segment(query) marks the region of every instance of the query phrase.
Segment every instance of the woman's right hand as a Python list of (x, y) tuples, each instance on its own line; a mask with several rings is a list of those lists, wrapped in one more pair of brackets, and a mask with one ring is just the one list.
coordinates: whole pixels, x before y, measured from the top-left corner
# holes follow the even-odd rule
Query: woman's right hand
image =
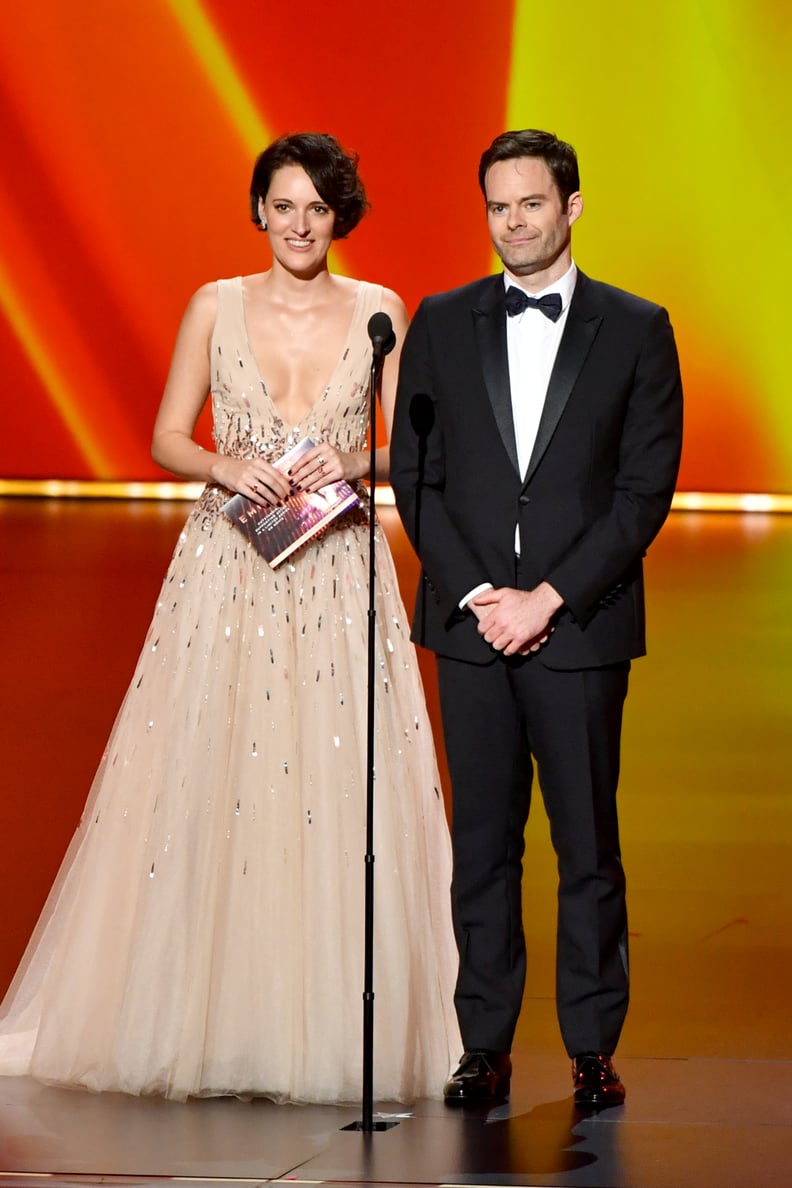
[(277, 469), (262, 459), (243, 459), (218, 454), (211, 467), (213, 479), (228, 490), (241, 494), (259, 506), (273, 506), (285, 501), (292, 491), (288, 479)]

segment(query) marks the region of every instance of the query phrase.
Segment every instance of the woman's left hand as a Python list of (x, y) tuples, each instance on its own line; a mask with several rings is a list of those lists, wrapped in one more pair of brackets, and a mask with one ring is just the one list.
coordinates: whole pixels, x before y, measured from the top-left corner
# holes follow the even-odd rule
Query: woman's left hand
[(315, 492), (330, 483), (344, 479), (350, 480), (346, 463), (351, 458), (328, 443), (320, 443), (313, 447), (295, 463), (288, 473), (288, 478), (303, 492)]

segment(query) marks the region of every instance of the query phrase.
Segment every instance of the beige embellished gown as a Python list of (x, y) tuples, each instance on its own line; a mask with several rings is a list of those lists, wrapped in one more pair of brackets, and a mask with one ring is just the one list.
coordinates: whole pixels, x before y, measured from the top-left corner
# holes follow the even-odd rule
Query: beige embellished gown
[[(178, 542), (132, 682), (114, 725), (79, 827), (5, 1002), (0, 1023), (0, 1074), (30, 1075), (44, 1082), (183, 1099), (192, 1095), (262, 1095), (278, 1100), (354, 1103), (361, 1095), (366, 749), (368, 526), (365, 505), (341, 517), (322, 539), (305, 546), (273, 571), (220, 510), (228, 492), (211, 485), (203, 491)], [(375, 801), (374, 1092), (379, 1101), (438, 1095), (460, 1048), (452, 999), (456, 961), (449, 907), (450, 846), (421, 683), (386, 539), (377, 531)], [(219, 281), (217, 320), (211, 347), (212, 395), (217, 450), (274, 460), (305, 435), (347, 451), (365, 448), (368, 422), (369, 316), (380, 308), (382, 288), (361, 282), (347, 342), (327, 387), (299, 426), (287, 426), (276, 413), (246, 337), (242, 281)]]

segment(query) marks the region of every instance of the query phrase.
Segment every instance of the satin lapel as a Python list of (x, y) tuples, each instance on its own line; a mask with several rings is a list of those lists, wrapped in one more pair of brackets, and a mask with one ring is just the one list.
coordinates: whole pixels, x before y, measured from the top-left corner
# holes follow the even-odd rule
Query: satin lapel
[(493, 277), (484, 296), (472, 310), (484, 378), (495, 418), (504, 446), (515, 469), (519, 474), (519, 467), (513, 418), (509, 378), (503, 277), (500, 275)]
[(533, 450), (523, 483), (529, 482), (552, 438), (586, 358), (599, 330), (602, 318), (599, 314), (587, 312), (588, 306), (586, 299), (586, 278), (580, 274), (551, 376)]

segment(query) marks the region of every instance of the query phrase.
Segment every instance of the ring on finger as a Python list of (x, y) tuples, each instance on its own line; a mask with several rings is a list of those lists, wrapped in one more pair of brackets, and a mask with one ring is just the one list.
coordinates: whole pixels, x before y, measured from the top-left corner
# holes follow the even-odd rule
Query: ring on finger
[(319, 456), (317, 460), (318, 460), (319, 465), (323, 467), (325, 463), (325, 459), (323, 456)]

